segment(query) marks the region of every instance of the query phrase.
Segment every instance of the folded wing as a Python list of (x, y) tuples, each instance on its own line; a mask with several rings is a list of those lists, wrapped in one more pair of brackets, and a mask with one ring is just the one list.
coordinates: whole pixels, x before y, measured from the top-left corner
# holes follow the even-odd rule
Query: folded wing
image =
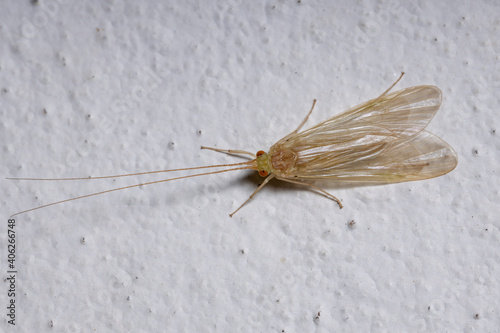
[(280, 150), (288, 150), (297, 155), (296, 164), (280, 176), (285, 178), (320, 179), (332, 179), (356, 182), (387, 183), (426, 179), (439, 176), (453, 170), (457, 163), (457, 156), (451, 147), (438, 137), (424, 130), (440, 106), (441, 100), (441, 91), (435, 86), (416, 86), (385, 95), (352, 108), (317, 125), (300, 133), (290, 135), (277, 142), (270, 150), (270, 154)]

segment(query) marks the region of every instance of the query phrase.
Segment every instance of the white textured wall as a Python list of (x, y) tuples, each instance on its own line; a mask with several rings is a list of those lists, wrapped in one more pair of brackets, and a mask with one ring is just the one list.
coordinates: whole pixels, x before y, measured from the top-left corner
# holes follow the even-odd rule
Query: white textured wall
[[(0, 14), (0, 176), (62, 177), (118, 174), (179, 167), (236, 162), (240, 159), (198, 149), (202, 145), (251, 150), (265, 149), (300, 124), (315, 97), (319, 100), (308, 124), (313, 124), (383, 92), (403, 70), (407, 73), (397, 88), (429, 83), (441, 87), (445, 100), (428, 129), (451, 144), (459, 156), (459, 166), (451, 174), (431, 180), (376, 187), (328, 189), (346, 205), (341, 211), (336, 204), (312, 192), (274, 181), (231, 219), (227, 215), (242, 203), (261, 180), (255, 173), (245, 171), (149, 186), (76, 201), (16, 216), (17, 328), (23, 332), (370, 332), (495, 332), (500, 325), (500, 224), (498, 216), (500, 151), (498, 1), (365, 1), (218, 1), (111, 1), (25, 0), (2, 4)], [(7, 218), (14, 212), (82, 194), (160, 178), (160, 176), (100, 181), (58, 182), (0, 180), (2, 223), (0, 234), (2, 276), (7, 276)], [(12, 331), (6, 316), (8, 282), (0, 289), (1, 331)], [(355, 228), (347, 226), (354, 218)]]

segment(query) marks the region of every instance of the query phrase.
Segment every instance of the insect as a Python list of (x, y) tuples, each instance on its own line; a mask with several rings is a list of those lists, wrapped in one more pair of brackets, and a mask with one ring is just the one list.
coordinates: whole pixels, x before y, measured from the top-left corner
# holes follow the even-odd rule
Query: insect
[(241, 150), (229, 150), (206, 147), (202, 148), (232, 155), (249, 155), (252, 159), (247, 162), (155, 171), (100, 177), (49, 179), (27, 178), (7, 178), (18, 180), (80, 180), (112, 178), (158, 173), (213, 168), (232, 168), (137, 184), (85, 195), (48, 204), (20, 212), (15, 215), (69, 201), (125, 189), (187, 178), (238, 170), (249, 169), (256, 170), (265, 179), (243, 204), (230, 214), (231, 218), (273, 178), (295, 184), (303, 185), (319, 192), (334, 201), (342, 208), (342, 203), (336, 197), (311, 183), (316, 180), (330, 180), (340, 182), (371, 184), (392, 183), (427, 179), (443, 175), (453, 170), (457, 164), (457, 156), (453, 149), (443, 140), (425, 130), (425, 128), (441, 105), (441, 92), (437, 87), (427, 85), (411, 87), (390, 93), (390, 90), (402, 79), (402, 72), (400, 78), (378, 97), (349, 109), (306, 130), (299, 132), (313, 111), (316, 100), (305, 118), (297, 128), (270, 147), (267, 153), (261, 150), (255, 154)]

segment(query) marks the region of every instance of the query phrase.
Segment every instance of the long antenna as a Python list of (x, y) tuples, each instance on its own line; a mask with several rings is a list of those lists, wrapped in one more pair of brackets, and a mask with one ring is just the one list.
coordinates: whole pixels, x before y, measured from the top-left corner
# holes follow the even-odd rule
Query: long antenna
[(205, 166), (185, 168), (174, 169), (160, 170), (152, 171), (137, 173), (103, 176), (97, 176), (64, 178), (20, 178), (6, 177), (7, 180), (35, 180), (39, 181), (44, 180), (52, 181), (61, 180), (93, 180), (100, 179), (115, 178), (131, 176), (135, 176), (160, 173), (182, 171), (193, 170), (210, 168), (223, 167), (229, 167), (243, 165), (248, 165), (250, 161), (245, 162), (230, 164), (224, 164)]
[[(250, 164), (249, 166), (216, 171), (203, 173), (192, 175), (178, 177), (155, 181), (137, 184), (118, 188), (103, 191), (89, 194), (72, 198), (59, 201), (26, 210), (15, 213), (11, 217), (21, 214), (36, 210), (70, 201), (76, 200), (89, 197), (111, 192), (132, 188), (136, 187), (150, 185), (170, 181), (188, 178), (221, 173), (231, 171), (247, 169), (251, 169), (253, 168)], [(249, 164), (253, 161), (244, 162)], [(240, 165), (244, 163), (239, 163), (235, 165)]]

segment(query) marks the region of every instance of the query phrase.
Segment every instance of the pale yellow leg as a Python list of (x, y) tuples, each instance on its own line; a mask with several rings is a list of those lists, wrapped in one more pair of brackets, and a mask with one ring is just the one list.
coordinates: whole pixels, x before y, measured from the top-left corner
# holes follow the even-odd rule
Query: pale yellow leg
[(275, 177), (275, 176), (273, 173), (266, 178), (265, 179), (261, 185), (253, 192), (247, 200), (236, 209), (233, 213), (229, 214), (230, 218), (231, 217), (238, 211), (251, 199), (252, 199), (255, 194), (268, 183), (271, 179)]
[(286, 178), (282, 178), (276, 177), (277, 179), (296, 184), (306, 186), (311, 187), (325, 195), (327, 197), (337, 202), (340, 208), (343, 208), (343, 206), (339, 199), (327, 192), (322, 189), (311, 184), (306, 182), (297, 181)]
[(295, 131), (294, 131), (290, 134), (296, 134), (306, 122), (308, 119), (314, 108), (316, 101), (316, 99), (314, 99), (313, 102), (313, 104), (310, 110), (305, 118)]
[(224, 153), (231, 155), (238, 154), (246, 154), (251, 156), (255, 158), (255, 154), (253, 154), (253, 153), (241, 150), (233, 150), (221, 149), (209, 147), (201, 146), (201, 149), (204, 149), (211, 150), (219, 152)]
[(284, 140), (288, 140), (289, 137), (296, 135), (303, 125), (305, 124), (313, 110), (316, 102), (316, 99), (314, 99), (313, 102), (313, 104), (310, 110), (305, 118), (299, 126), (292, 132), (281, 139), (280, 141)]
[(378, 99), (382, 97), (388, 93), (402, 78), (405, 73), (403, 72), (401, 72), (401, 74), (399, 78), (385, 91), (376, 99)]

